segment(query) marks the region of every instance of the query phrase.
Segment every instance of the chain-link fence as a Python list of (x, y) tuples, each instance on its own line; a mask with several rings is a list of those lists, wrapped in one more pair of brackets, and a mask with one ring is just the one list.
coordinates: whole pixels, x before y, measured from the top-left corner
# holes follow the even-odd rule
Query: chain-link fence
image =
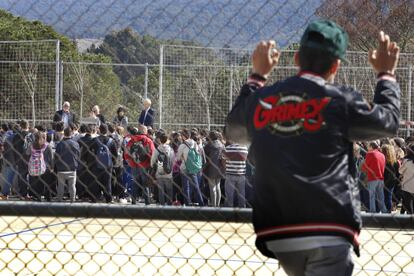
[[(209, 0), (121, 1), (72, 0), (67, 1), (5, 0), (0, 5), (0, 45), (0, 120), (3, 124), (0, 133), (1, 198), (0, 205), (0, 275), (205, 275), (285, 275), (277, 260), (264, 257), (255, 246), (255, 232), (251, 223), (256, 174), (255, 166), (247, 159), (248, 146), (229, 144), (221, 133), (225, 119), (251, 70), (250, 51), (259, 40), (274, 38), (282, 52), (279, 67), (272, 72), (270, 81), (280, 80), (298, 73), (293, 58), (300, 36), (307, 24), (315, 18), (330, 18), (342, 24), (350, 35), (350, 50), (335, 80), (340, 84), (355, 87), (370, 101), (376, 84), (375, 75), (368, 64), (366, 51), (373, 47), (378, 30), (383, 29), (397, 40), (403, 52), (396, 74), (402, 90), (400, 137), (410, 137), (413, 118), (412, 101), (413, 47), (411, 30), (413, 7), (411, 1), (329, 1), (309, 0), (287, 1), (252, 0), (222, 1)], [(412, 195), (401, 190), (401, 182), (411, 184), (398, 169), (388, 167), (383, 171), (398, 181), (383, 188), (384, 200), (376, 199), (378, 206), (384, 203), (389, 214), (368, 214), (370, 200), (366, 180), (359, 181), (363, 227), (360, 237), (361, 257), (354, 256), (356, 275), (414, 275), (414, 225)], [(410, 140), (389, 139), (381, 141), (382, 145), (392, 145), (396, 159), (402, 162), (411, 149)], [(192, 164), (187, 164), (190, 153), (184, 139), (198, 148)], [(138, 122), (149, 118), (153, 129), (137, 128)], [(144, 110), (147, 98), (151, 100), (155, 114)], [(361, 155), (357, 162), (362, 162), (366, 145), (360, 143)], [(292, 204), (301, 205), (293, 199)]]

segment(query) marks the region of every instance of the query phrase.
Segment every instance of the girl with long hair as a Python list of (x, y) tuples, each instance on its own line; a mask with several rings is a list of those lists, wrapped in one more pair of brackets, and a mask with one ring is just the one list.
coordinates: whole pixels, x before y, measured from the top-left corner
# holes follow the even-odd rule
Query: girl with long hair
[(49, 187), (53, 182), (51, 178), (51, 171), (53, 167), (53, 159), (51, 146), (47, 143), (46, 132), (38, 131), (33, 134), (33, 142), (31, 146), (30, 152), (29, 167), (29, 180), (30, 186), (29, 193), (33, 199), (37, 201), (41, 201), (42, 195), (45, 195), (47, 201), (51, 201), (51, 191), (53, 191), (53, 187)]
[(385, 157), (386, 163), (384, 174), (384, 200), (387, 211), (389, 214), (392, 210), (392, 206), (393, 206), (392, 202), (393, 192), (395, 188), (399, 185), (399, 181), (400, 177), (399, 170), (400, 166), (396, 156), (396, 154), (394, 146), (390, 144), (386, 144), (382, 146), (381, 150)]

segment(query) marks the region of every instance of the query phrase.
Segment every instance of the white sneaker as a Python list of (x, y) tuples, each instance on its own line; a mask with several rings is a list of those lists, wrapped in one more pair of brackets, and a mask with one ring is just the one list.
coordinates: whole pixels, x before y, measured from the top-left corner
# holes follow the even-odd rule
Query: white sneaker
[(119, 203), (123, 204), (127, 204), (128, 203), (127, 199), (123, 198), (121, 198), (120, 200), (119, 198)]

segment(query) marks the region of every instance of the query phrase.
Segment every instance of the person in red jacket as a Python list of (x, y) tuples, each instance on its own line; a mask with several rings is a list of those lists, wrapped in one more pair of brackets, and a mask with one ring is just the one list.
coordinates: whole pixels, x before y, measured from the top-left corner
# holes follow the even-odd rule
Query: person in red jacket
[(150, 204), (150, 196), (149, 187), (147, 186), (148, 178), (148, 173), (151, 165), (150, 163), (152, 155), (155, 149), (153, 141), (147, 136), (147, 128), (144, 126), (140, 126), (137, 135), (132, 135), (126, 146), (127, 150), (127, 154), (125, 156), (129, 166), (132, 168), (132, 174), (134, 179), (134, 183), (132, 186), (132, 193), (131, 198), (132, 204), (137, 204), (138, 192), (140, 188), (143, 196), (144, 196), (145, 204), (148, 205)]
[(385, 158), (384, 154), (379, 151), (379, 146), (377, 142), (370, 142), (368, 145), (368, 152), (366, 156), (364, 164), (362, 165), (362, 169), (367, 175), (367, 181), (369, 196), (369, 211), (373, 213), (377, 211), (377, 204), (379, 208), (378, 212), (386, 213), (387, 211), (385, 206), (384, 195), (384, 178), (385, 162)]

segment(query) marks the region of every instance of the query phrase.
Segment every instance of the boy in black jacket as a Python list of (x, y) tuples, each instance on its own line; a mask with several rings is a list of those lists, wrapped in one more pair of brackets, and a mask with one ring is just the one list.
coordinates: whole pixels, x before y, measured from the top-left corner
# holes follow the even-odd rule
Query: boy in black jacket
[(80, 149), (78, 143), (72, 139), (72, 129), (68, 127), (64, 129), (64, 137), (62, 141), (58, 143), (56, 147), (55, 166), (57, 172), (58, 184), (57, 196), (59, 201), (62, 201), (63, 196), (64, 192), (64, 188), (67, 184), (69, 188), (70, 199), (71, 203), (75, 201), (76, 193), (76, 172), (78, 168), (79, 164), (80, 154)]
[(268, 74), (278, 62), (279, 54), (275, 49), (275, 41), (261, 42), (256, 48), (252, 56), (253, 72), (244, 86), (227, 120), (226, 134), (230, 140), (251, 142), (250, 150), (256, 169), (256, 175), (253, 211), (253, 223), (257, 237), (256, 245), (264, 255), (277, 259), (288, 275), (352, 275), (353, 263), (350, 253), (350, 244), (359, 256), (358, 236), (361, 226), (360, 205), (352, 155), (352, 141), (376, 139), (395, 135), (399, 126), (400, 104), (400, 90), (394, 75), (399, 55), (399, 49), (396, 43), (391, 43), (388, 35), (379, 32), (379, 48), (369, 53), (369, 61), (377, 74), (378, 81), (373, 101), (370, 105), (360, 93), (351, 88), (331, 84), (345, 55), (349, 38), (343, 29), (331, 21), (321, 20), (311, 23), (304, 32), (295, 60), (299, 68), (299, 74), (264, 88)]

